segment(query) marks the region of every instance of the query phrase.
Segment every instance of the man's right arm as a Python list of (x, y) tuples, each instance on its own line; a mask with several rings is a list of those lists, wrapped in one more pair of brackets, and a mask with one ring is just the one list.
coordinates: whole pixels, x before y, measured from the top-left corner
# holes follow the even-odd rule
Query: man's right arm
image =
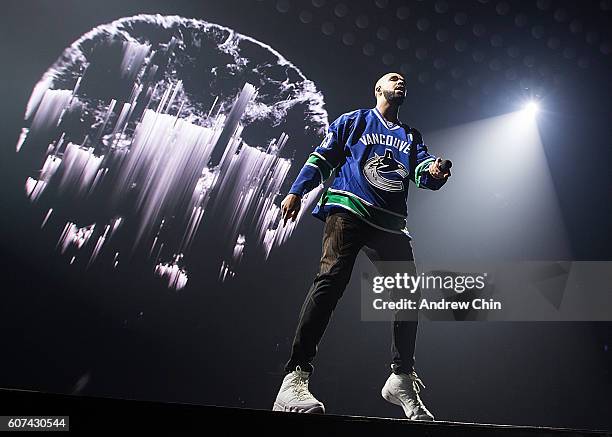
[(331, 175), (335, 169), (343, 164), (345, 160), (345, 156), (342, 138), (341, 139), (345, 121), (343, 115), (329, 126), (326, 136), (321, 143), (309, 156), (290, 189), (288, 194), (294, 194), (301, 197), (319, 185), (324, 183)]
[(345, 114), (333, 122), (329, 127), (326, 136), (322, 142), (309, 156), (290, 189), (289, 192), (281, 204), (281, 215), (283, 225), (289, 219), (295, 221), (300, 209), (302, 196), (324, 182), (330, 177), (334, 170), (340, 166), (345, 162), (344, 139), (344, 128), (346, 127)]

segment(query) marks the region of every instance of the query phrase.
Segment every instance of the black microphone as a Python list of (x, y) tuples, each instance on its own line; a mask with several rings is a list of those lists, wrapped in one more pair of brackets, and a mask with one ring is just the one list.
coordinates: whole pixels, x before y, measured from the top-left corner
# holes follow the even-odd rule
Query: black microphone
[(440, 169), (442, 173), (446, 173), (452, 166), (452, 162), (449, 160), (443, 160), (440, 162), (439, 169)]

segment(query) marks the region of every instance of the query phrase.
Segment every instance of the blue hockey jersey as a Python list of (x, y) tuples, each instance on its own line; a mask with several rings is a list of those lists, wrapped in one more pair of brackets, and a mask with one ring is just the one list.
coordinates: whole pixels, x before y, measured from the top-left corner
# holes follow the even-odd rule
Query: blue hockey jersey
[(301, 196), (323, 183), (334, 173), (335, 177), (331, 185), (322, 195), (312, 212), (314, 216), (324, 221), (328, 214), (338, 209), (350, 211), (372, 226), (389, 232), (406, 234), (410, 238), (406, 225), (408, 182), (413, 181), (417, 187), (438, 190), (447, 179), (434, 179), (428, 172), (429, 167), (436, 159), (429, 152), (418, 131), (404, 124), (397, 125), (385, 120), (376, 108), (360, 109), (341, 115), (330, 125), (323, 141), (309, 156), (289, 192)]

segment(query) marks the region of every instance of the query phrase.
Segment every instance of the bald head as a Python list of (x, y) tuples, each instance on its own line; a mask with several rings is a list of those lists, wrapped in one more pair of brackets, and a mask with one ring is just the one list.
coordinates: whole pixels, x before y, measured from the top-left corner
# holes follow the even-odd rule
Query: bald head
[(395, 73), (391, 72), (384, 75), (378, 79), (375, 85), (375, 96), (377, 100), (384, 99), (389, 103), (395, 105), (401, 105), (405, 97), (406, 90), (405, 87), (405, 78), (399, 73)]

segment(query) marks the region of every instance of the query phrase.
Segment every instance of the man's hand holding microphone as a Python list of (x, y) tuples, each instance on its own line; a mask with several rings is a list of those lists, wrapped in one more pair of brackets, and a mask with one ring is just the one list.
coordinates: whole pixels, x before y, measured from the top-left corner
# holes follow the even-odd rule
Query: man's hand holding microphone
[(429, 173), (433, 178), (438, 179), (442, 179), (447, 178), (451, 176), (450, 168), (452, 167), (452, 162), (449, 160), (442, 160), (439, 156), (429, 167)]

